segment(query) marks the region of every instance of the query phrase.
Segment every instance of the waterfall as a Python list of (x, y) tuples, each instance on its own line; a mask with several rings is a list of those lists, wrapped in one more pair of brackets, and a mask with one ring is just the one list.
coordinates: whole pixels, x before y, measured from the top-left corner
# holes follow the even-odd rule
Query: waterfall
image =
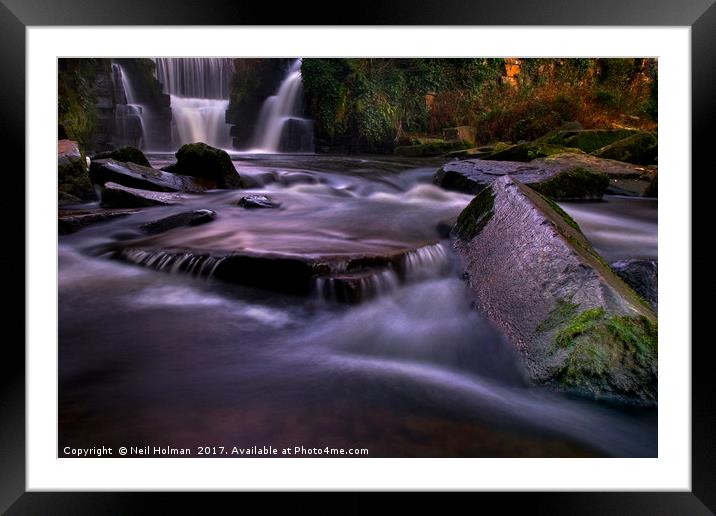
[(225, 119), (229, 103), (230, 81), (234, 71), (233, 59), (225, 58), (156, 58), (157, 79), (163, 86), (164, 92), (170, 95), (173, 122), (172, 145), (177, 148), (186, 143), (203, 142), (218, 148), (227, 148), (231, 146), (230, 128)]
[(115, 110), (115, 127), (116, 139), (119, 146), (127, 145), (131, 145), (144, 148), (146, 144), (148, 135), (145, 126), (145, 107), (141, 104), (137, 102), (136, 97), (129, 81), (120, 64), (112, 64), (112, 77), (114, 85), (117, 102)]
[(261, 109), (254, 138), (254, 143), (257, 151), (270, 153), (281, 152), (313, 152), (313, 126), (311, 120), (300, 117), (302, 100), (301, 60), (297, 59), (290, 67), (276, 94), (266, 99)]

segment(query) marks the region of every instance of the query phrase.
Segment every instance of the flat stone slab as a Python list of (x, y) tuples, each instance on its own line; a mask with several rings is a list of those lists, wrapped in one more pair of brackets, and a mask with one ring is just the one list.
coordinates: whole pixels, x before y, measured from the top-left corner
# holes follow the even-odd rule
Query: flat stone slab
[(134, 163), (124, 163), (109, 159), (92, 161), (90, 168), (90, 177), (93, 183), (103, 185), (109, 182), (118, 184), (126, 187), (161, 192), (202, 192), (212, 186), (192, 177), (179, 175), (164, 171), (138, 165)]
[(113, 258), (162, 271), (200, 277), (211, 277), (230, 283), (297, 295), (317, 293), (327, 300), (348, 303), (356, 303), (372, 297), (392, 282), (398, 283), (406, 280), (426, 266), (432, 266), (436, 250), (441, 244), (434, 242), (418, 248), (386, 251), (382, 254), (296, 254), (239, 250), (208, 250), (156, 247), (157, 242), (149, 238), (119, 243), (114, 249), (102, 248), (102, 253), (109, 253)]
[(574, 390), (591, 395), (652, 402), (656, 397), (656, 316), (649, 306), (615, 274), (591, 246), (575, 222), (555, 204), (510, 176), (503, 176), (482, 191), (458, 217), (455, 246), (476, 305), (503, 331), (522, 354), (529, 374), (535, 382), (549, 384), (559, 389)]
[(586, 154), (564, 153), (533, 160), (529, 162), (500, 161), (477, 159), (456, 160), (445, 164), (437, 171), (433, 183), (446, 189), (468, 193), (478, 193), (502, 176), (509, 175), (529, 186), (536, 187), (560, 175), (577, 169), (581, 169), (596, 174), (605, 174), (609, 179), (601, 190), (590, 184), (588, 188), (580, 189), (578, 184), (574, 182), (574, 188), (565, 196), (550, 196), (560, 200), (599, 200), (604, 192), (628, 195), (644, 195), (656, 171), (656, 167), (646, 167), (600, 158)]
[(121, 208), (160, 206), (164, 206), (178, 204), (188, 199), (187, 195), (181, 193), (152, 191), (128, 187), (114, 183), (110, 182), (105, 183), (101, 191), (101, 201), (103, 206)]

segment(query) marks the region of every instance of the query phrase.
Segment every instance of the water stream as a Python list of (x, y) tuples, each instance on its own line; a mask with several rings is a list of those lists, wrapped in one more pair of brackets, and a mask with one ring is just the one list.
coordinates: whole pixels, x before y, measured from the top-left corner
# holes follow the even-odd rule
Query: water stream
[[(430, 183), (438, 163), (379, 158), (266, 155), (234, 155), (235, 169), (254, 186), (249, 190), (213, 192), (190, 199), (185, 206), (153, 208), (60, 238), (59, 315), (60, 443), (109, 445), (130, 442), (192, 447), (199, 445), (250, 446), (365, 447), (372, 456), (656, 456), (656, 410), (619, 407), (569, 397), (527, 384), (520, 360), (502, 334), (472, 307), (448, 240), (441, 240), (438, 223), (450, 223), (472, 197), (442, 190)], [(191, 276), (174, 267), (143, 267), (91, 255), (96, 246), (141, 237), (140, 225), (186, 209), (216, 210), (217, 220), (201, 226), (178, 228), (150, 238), (156, 249), (248, 249), (286, 253), (348, 253), (416, 249), (404, 258), (405, 273), (397, 277), (388, 269), (368, 280), (374, 296), (357, 306), (334, 301), (330, 285), (318, 285), (315, 295), (295, 296), (226, 284), (206, 274)], [(614, 256), (656, 257), (656, 207), (640, 201), (609, 198), (603, 203), (567, 206), (596, 244)], [(247, 210), (236, 205), (246, 193), (266, 195), (281, 208)], [(615, 221), (638, 239), (610, 233), (604, 228)], [(152, 155), (155, 167), (168, 163), (172, 156)]]

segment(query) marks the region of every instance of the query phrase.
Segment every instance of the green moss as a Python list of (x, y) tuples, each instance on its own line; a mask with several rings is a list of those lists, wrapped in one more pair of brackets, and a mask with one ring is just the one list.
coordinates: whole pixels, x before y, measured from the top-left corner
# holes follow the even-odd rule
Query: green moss
[(603, 308), (599, 307), (586, 310), (580, 313), (571, 319), (568, 324), (557, 333), (555, 337), (555, 343), (559, 346), (566, 347), (574, 343), (575, 338), (593, 329), (596, 324), (603, 319), (605, 312)]
[(132, 146), (126, 146), (115, 150), (97, 154), (92, 157), (93, 160), (102, 159), (113, 159), (117, 161), (126, 163), (131, 162), (142, 166), (149, 167), (151, 166), (147, 158), (141, 150)]
[(557, 378), (563, 385), (571, 387), (581, 387), (599, 391), (627, 395), (637, 394), (649, 398), (656, 398), (656, 375), (658, 355), (658, 324), (642, 316), (610, 315), (601, 307), (595, 307), (581, 312), (568, 321), (555, 335), (553, 343), (553, 351), (564, 350), (568, 353), (557, 371)]
[(655, 133), (645, 132), (641, 132), (627, 138), (623, 139), (601, 148), (593, 152), (594, 155), (603, 158), (612, 159), (625, 162), (642, 165), (648, 165), (655, 164), (657, 160), (658, 146), (658, 141)]
[(478, 194), (458, 216), (456, 227), (458, 237), (464, 240), (470, 240), (482, 231), (494, 214), (494, 190), (490, 187), (486, 187)]
[(576, 148), (588, 153), (628, 137), (636, 133), (634, 129), (592, 129), (590, 130), (559, 130), (553, 131), (538, 139), (540, 142), (567, 147)]
[(416, 157), (422, 157), (439, 156), (454, 151), (458, 151), (468, 149), (471, 147), (471, 143), (464, 141), (453, 142), (437, 141), (435, 142), (426, 143), (415, 145), (401, 146), (395, 147), (394, 154), (401, 156)]
[(531, 185), (536, 190), (541, 194), (552, 199), (560, 200), (583, 199), (601, 199), (605, 191), (609, 184), (609, 179), (607, 175), (602, 173), (597, 173), (581, 168), (576, 168), (569, 171), (559, 173), (546, 181)]
[(515, 161), (526, 162), (537, 158), (546, 157), (556, 154), (568, 152), (577, 153), (581, 153), (582, 150), (544, 143), (528, 142), (514, 145), (502, 150), (497, 150), (485, 159), (504, 161)]
[(563, 299), (558, 299), (555, 307), (549, 314), (536, 328), (536, 332), (540, 333), (544, 333), (564, 324), (568, 321), (573, 318), (577, 311), (579, 304), (572, 303), (571, 300)]
[(581, 229), (577, 222), (565, 211), (555, 202), (544, 194), (541, 193), (538, 189), (533, 187), (542, 200), (563, 219), (564, 222), (574, 229), (580, 233), (582, 233)]

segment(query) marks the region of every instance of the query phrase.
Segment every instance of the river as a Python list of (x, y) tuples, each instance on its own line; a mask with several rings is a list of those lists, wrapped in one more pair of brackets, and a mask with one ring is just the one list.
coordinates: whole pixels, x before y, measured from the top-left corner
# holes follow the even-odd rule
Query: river
[[(656, 409), (632, 408), (573, 398), (528, 384), (519, 358), (501, 333), (471, 306), (448, 240), (442, 240), (438, 225), (452, 222), (472, 196), (444, 191), (431, 182), (440, 161), (305, 155), (232, 155), (238, 172), (255, 186), (248, 191), (219, 191), (194, 197), (181, 207), (157, 207), (59, 238), (59, 444), (73, 446), (133, 444), (182, 447), (213, 446), (329, 447), (368, 448), (370, 457), (657, 456)], [(210, 277), (197, 278), (111, 260), (93, 253), (100, 245), (139, 238), (139, 225), (190, 208), (214, 209), (218, 219), (202, 226), (178, 228), (150, 239), (157, 248), (223, 249), (240, 248), (263, 252), (318, 254), (376, 253), (422, 247), (411, 259), (405, 282), (383, 277), (375, 286), (376, 296), (356, 306), (336, 302), (323, 289), (307, 296), (294, 296), (227, 284)], [(656, 201), (609, 197), (603, 203), (563, 204), (608, 261), (632, 257), (656, 259)], [(267, 195), (281, 208), (246, 210), (235, 205), (247, 192)], [(172, 162), (171, 155), (149, 155), (154, 167)]]

